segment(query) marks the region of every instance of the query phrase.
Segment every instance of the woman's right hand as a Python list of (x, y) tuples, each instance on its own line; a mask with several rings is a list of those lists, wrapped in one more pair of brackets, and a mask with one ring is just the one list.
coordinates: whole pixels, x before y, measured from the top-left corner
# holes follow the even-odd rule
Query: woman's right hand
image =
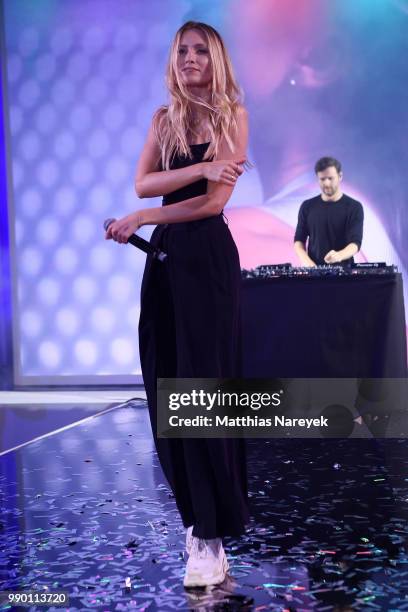
[(203, 178), (213, 182), (225, 184), (229, 186), (234, 186), (238, 177), (243, 173), (243, 165), (247, 158), (242, 158), (237, 160), (220, 160), (208, 162), (202, 162), (203, 174)]

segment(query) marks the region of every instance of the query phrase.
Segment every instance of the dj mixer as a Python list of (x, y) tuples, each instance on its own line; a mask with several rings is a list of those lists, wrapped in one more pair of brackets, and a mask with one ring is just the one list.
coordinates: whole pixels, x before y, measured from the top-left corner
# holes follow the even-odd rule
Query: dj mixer
[(278, 264), (270, 264), (262, 265), (250, 270), (242, 269), (242, 278), (273, 278), (277, 277), (294, 278), (300, 277), (313, 278), (347, 276), (371, 276), (390, 275), (398, 273), (398, 268), (394, 265), (388, 265), (384, 262), (374, 262), (372, 263), (359, 263), (348, 265), (320, 265), (312, 267), (294, 267), (290, 263)]

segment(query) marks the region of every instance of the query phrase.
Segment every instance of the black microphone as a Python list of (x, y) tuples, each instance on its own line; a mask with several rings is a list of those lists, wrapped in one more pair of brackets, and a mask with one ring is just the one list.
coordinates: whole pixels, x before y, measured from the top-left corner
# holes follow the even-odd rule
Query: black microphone
[[(167, 258), (167, 254), (162, 251), (141, 237), (136, 234), (132, 234), (128, 239), (127, 243), (129, 243), (162, 262)], [(103, 226), (106, 232), (109, 227), (116, 219), (112, 218), (107, 218), (104, 222)]]

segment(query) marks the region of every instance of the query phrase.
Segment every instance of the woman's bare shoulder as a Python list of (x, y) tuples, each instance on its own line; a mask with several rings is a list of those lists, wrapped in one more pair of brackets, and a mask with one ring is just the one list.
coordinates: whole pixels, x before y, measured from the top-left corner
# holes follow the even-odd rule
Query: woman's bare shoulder
[(241, 103), (238, 103), (236, 107), (237, 118), (240, 119), (247, 119), (248, 117), (248, 112), (245, 106)]
[(153, 117), (153, 122), (159, 121), (162, 120), (167, 117), (168, 113), (168, 106), (164, 105), (162, 105), (154, 112)]

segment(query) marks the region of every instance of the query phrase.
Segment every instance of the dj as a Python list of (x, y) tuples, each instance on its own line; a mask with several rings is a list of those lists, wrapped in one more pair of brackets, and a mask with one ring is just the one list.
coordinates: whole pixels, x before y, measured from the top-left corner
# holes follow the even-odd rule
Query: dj
[(332, 157), (323, 157), (316, 162), (314, 169), (319, 181), (321, 194), (303, 202), (299, 210), (298, 222), (294, 238), (294, 249), (300, 260), (302, 266), (309, 267), (318, 265), (349, 264), (354, 262), (353, 255), (359, 251), (362, 241), (364, 212), (361, 203), (341, 192), (342, 171), (340, 162)]

